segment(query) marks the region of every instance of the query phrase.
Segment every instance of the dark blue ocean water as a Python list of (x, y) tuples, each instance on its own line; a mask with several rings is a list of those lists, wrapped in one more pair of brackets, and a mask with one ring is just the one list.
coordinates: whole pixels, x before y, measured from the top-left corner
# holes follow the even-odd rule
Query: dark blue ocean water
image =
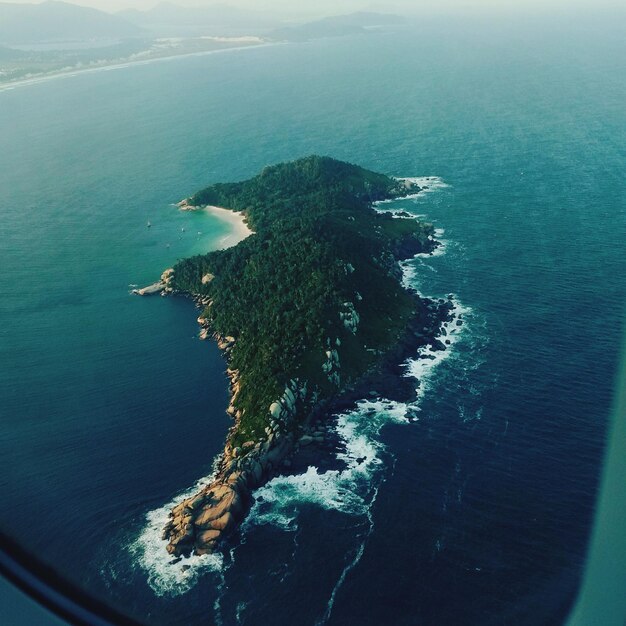
[[(626, 292), (626, 113), (626, 55), (618, 27), (565, 21), (554, 24), (423, 23), (399, 33), (257, 49), (86, 74), (0, 92), (0, 525), (66, 574), (130, 614), (157, 624), (559, 624), (577, 589), (590, 528), (616, 368)], [(194, 308), (186, 300), (131, 298), (128, 285), (150, 281), (180, 257), (218, 246), (229, 227), (204, 215), (181, 214), (169, 205), (210, 182), (246, 178), (268, 164), (313, 153), (326, 154), (397, 176), (438, 176), (444, 184), (401, 207), (434, 220), (445, 243), (445, 255), (412, 261), (407, 279), (425, 295), (456, 294), (467, 323), (446, 359), (428, 372), (415, 423), (406, 423), (403, 407), (377, 401), (339, 419), (349, 469), (335, 473), (313, 468), (300, 478), (279, 479), (265, 488), (239, 540), (223, 558), (194, 561), (187, 573), (168, 566), (155, 532), (167, 504), (208, 474), (228, 428), (225, 365), (214, 344), (198, 342)]]

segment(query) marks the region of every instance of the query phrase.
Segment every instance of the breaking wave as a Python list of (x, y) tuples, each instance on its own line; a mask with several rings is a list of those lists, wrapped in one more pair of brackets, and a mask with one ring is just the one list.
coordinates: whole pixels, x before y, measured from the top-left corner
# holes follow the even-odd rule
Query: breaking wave
[(160, 508), (147, 512), (146, 523), (136, 540), (130, 544), (129, 549), (134, 563), (147, 572), (147, 581), (157, 596), (184, 594), (194, 586), (201, 574), (208, 572), (221, 573), (223, 565), (223, 556), (219, 554), (175, 558), (167, 552), (166, 547), (168, 542), (162, 538), (163, 529), (168, 522), (171, 509), (185, 499), (193, 495), (213, 480), (215, 473), (215, 469), (210, 475), (199, 480), (191, 487)]
[[(304, 505), (315, 505), (350, 515), (363, 517), (369, 528), (354, 551), (355, 556), (343, 569), (333, 589), (324, 614), (318, 623), (323, 624), (330, 618), (336, 595), (349, 573), (359, 562), (364, 552), (367, 540), (375, 528), (371, 510), (383, 478), (384, 465), (382, 456), (386, 449), (380, 438), (380, 431), (386, 424), (408, 424), (417, 418), (422, 398), (429, 388), (439, 366), (451, 355), (453, 346), (464, 335), (471, 309), (462, 305), (450, 295), (454, 306), (448, 321), (442, 324), (439, 339), (445, 344), (446, 350), (434, 350), (430, 345), (420, 349), (415, 357), (405, 363), (406, 371), (405, 376), (416, 378), (417, 400), (409, 405), (380, 398), (363, 400), (354, 409), (336, 416), (336, 432), (344, 451), (337, 454), (337, 458), (345, 463), (345, 469), (324, 471), (311, 465), (304, 474), (276, 477), (256, 492), (257, 499), (242, 530), (246, 532), (257, 525), (270, 524), (286, 531), (296, 531), (299, 509)], [(376, 211), (392, 213), (399, 218), (414, 219), (420, 217), (394, 204), (448, 187), (440, 177), (405, 178), (427, 189), (401, 200), (375, 203)], [(444, 229), (436, 229), (435, 234), (440, 244), (433, 253), (419, 254), (402, 264), (404, 286), (418, 292), (417, 259), (424, 266), (423, 257), (439, 256), (445, 253)]]
[(255, 492), (256, 501), (247, 519), (244, 529), (254, 525), (270, 523), (286, 530), (294, 530), (299, 506), (305, 502), (352, 515), (367, 515), (370, 503), (367, 497), (372, 477), (381, 464), (380, 453), (383, 447), (377, 437), (382, 427), (388, 422), (407, 423), (406, 404), (377, 399), (360, 401), (355, 409), (337, 416), (336, 432), (345, 449), (336, 456), (345, 463), (345, 469), (322, 472), (312, 465), (304, 474), (277, 477)]

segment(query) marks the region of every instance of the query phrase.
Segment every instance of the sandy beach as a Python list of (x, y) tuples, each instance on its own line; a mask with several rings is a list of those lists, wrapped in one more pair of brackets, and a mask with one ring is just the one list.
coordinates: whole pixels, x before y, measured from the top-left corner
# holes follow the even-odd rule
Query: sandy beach
[(232, 230), (228, 235), (220, 239), (219, 248), (222, 249), (232, 247), (236, 245), (241, 241), (253, 233), (246, 223), (244, 214), (223, 208), (214, 206), (207, 206), (200, 209), (209, 214), (229, 224)]
[[(225, 249), (236, 245), (245, 238), (254, 233), (248, 226), (245, 220), (245, 216), (241, 213), (220, 207), (213, 206), (195, 207), (187, 205), (184, 201), (177, 205), (182, 211), (202, 211), (219, 219), (220, 221), (228, 223), (230, 228), (230, 232), (219, 240), (218, 249)], [(131, 293), (141, 296), (147, 296), (171, 292), (168, 288), (173, 270), (167, 269), (162, 275), (159, 281), (145, 287), (132, 289)]]

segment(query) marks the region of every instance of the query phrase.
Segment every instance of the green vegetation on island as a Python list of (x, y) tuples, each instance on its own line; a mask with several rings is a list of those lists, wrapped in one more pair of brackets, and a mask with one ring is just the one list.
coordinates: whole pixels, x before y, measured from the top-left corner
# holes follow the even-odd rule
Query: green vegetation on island
[(285, 429), (295, 429), (313, 404), (356, 382), (401, 338), (409, 321), (418, 314), (418, 299), (401, 286), (396, 259), (433, 248), (433, 225), (378, 212), (371, 206), (374, 201), (405, 196), (418, 190), (414, 185), (329, 158), (315, 156), (266, 168), (257, 176), (245, 182), (213, 185), (189, 198), (186, 203), (193, 206), (214, 205), (242, 212), (255, 233), (234, 247), (181, 261), (174, 267), (173, 289), (199, 295), (211, 300), (202, 315), (216, 336), (235, 338), (229, 357), (229, 368), (239, 371), (239, 392), (232, 402), (239, 416), (232, 442), (234, 446), (262, 437), (271, 420), (269, 406), (280, 397), (290, 379), (306, 382), (307, 394), (296, 412), (296, 419), (285, 424)]
[(174, 507), (163, 531), (167, 551), (177, 558), (194, 553), (199, 555), (213, 553), (242, 520), (250, 502), (251, 491), (291, 465), (290, 454), (320, 439), (319, 431), (307, 435), (310, 421), (322, 419), (343, 402), (350, 402), (383, 387), (385, 394), (410, 399), (416, 388), (403, 377), (400, 364), (425, 344), (445, 348), (435, 337), (452, 304), (441, 301), (437, 304), (403, 288), (398, 260), (434, 250), (433, 226), (406, 215), (393, 215), (375, 210), (374, 202), (418, 193), (420, 188), (409, 180), (396, 179), (325, 157), (312, 156), (297, 161), (265, 168), (258, 176), (244, 182), (213, 185), (179, 204), (184, 208), (214, 205), (241, 212), (255, 232), (234, 247), (181, 261), (150, 289), (191, 294), (204, 308), (199, 320), (205, 335), (212, 332), (227, 356), (231, 383), (231, 403), (227, 411), (235, 418), (213, 481)]

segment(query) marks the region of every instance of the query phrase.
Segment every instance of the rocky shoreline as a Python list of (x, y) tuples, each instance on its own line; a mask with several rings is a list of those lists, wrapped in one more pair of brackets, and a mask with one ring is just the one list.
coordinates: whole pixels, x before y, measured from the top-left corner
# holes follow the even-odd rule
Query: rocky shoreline
[(166, 295), (174, 293), (171, 285), (174, 273), (173, 268), (167, 268), (162, 274), (159, 281), (145, 287), (132, 289), (131, 293), (142, 296), (156, 295), (157, 294)]
[[(338, 443), (328, 422), (331, 415), (353, 408), (357, 402), (366, 398), (379, 397), (408, 403), (417, 397), (416, 381), (405, 376), (405, 362), (416, 355), (421, 348), (428, 346), (435, 350), (445, 350), (444, 327), (453, 319), (454, 303), (452, 298), (435, 300), (413, 295), (420, 314), (408, 326), (403, 337), (376, 368), (356, 383), (344, 389), (335, 397), (315, 404), (297, 431), (286, 432), (281, 426), (285, 418), (295, 414), (295, 405), (306, 396), (306, 386), (294, 379), (288, 381), (283, 396), (270, 407), (271, 420), (262, 441), (249, 441), (234, 449), (231, 440), (241, 416), (233, 404), (239, 392), (239, 372), (229, 368), (231, 402), (227, 410), (234, 419), (215, 477), (210, 484), (172, 509), (169, 520), (162, 533), (162, 539), (167, 541), (167, 552), (177, 558), (185, 556), (211, 554), (236, 530), (247, 514), (253, 501), (252, 492), (279, 474), (292, 473), (316, 460), (318, 452), (336, 450)], [(199, 316), (200, 338), (214, 338), (228, 360), (235, 343), (234, 337), (223, 337), (212, 333), (206, 320)], [(409, 258), (424, 249), (416, 250), (416, 242), (409, 242), (394, 252), (397, 262)], [(211, 301), (196, 294), (193, 298), (199, 307), (205, 308)], [(435, 249), (439, 242), (432, 241), (430, 252)]]
[[(168, 541), (167, 551), (174, 556), (187, 556), (194, 552), (198, 555), (214, 553), (220, 542), (232, 532), (244, 518), (252, 501), (251, 492), (266, 483), (270, 478), (279, 473), (281, 465), (293, 450), (296, 442), (292, 433), (283, 434), (276, 423), (266, 429), (265, 441), (247, 441), (240, 447), (233, 448), (230, 442), (232, 433), (236, 431), (238, 421), (241, 416), (233, 404), (239, 392), (239, 371), (228, 368), (227, 373), (230, 380), (230, 393), (231, 401), (227, 411), (236, 420), (229, 432), (226, 445), (218, 466), (216, 478), (198, 493), (182, 502), (172, 509), (169, 522), (164, 529), (162, 538)], [(234, 338), (214, 335), (213, 337), (227, 358), (234, 345)], [(286, 387), (285, 396), (291, 399), (302, 392), (295, 381), (290, 381)], [(201, 316), (198, 320), (201, 326), (200, 336), (205, 339), (210, 335), (205, 321)], [(201, 305), (205, 305), (204, 300), (195, 298)]]

